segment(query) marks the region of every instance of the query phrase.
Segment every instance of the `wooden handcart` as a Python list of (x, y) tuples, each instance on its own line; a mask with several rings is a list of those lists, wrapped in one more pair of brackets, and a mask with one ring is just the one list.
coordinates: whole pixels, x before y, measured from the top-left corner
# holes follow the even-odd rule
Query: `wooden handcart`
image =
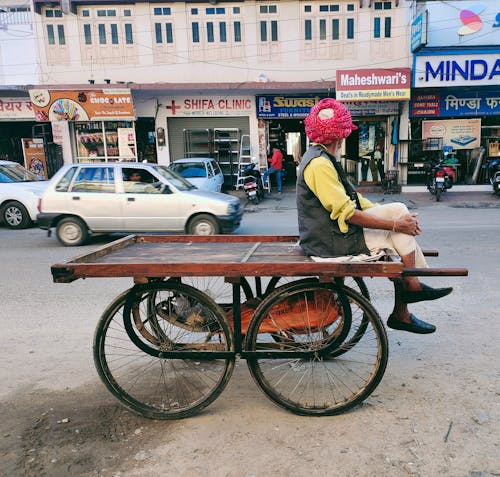
[[(126, 407), (149, 418), (164, 419), (182, 418), (194, 414), (215, 400), (225, 387), (232, 373), (236, 359), (244, 358), (256, 383), (273, 402), (293, 412), (305, 415), (331, 415), (343, 412), (360, 403), (372, 393), (384, 374), (388, 357), (388, 343), (384, 325), (372, 304), (363, 277), (442, 276), (466, 276), (467, 269), (405, 269), (400, 261), (356, 262), (315, 262), (303, 254), (295, 236), (174, 236), (149, 235), (126, 237), (85, 255), (51, 266), (54, 282), (65, 283), (88, 277), (132, 277), (135, 284), (116, 298), (105, 310), (97, 326), (94, 341), (94, 359), (98, 373), (107, 387)], [(436, 251), (425, 251), (425, 255), (437, 255)]]

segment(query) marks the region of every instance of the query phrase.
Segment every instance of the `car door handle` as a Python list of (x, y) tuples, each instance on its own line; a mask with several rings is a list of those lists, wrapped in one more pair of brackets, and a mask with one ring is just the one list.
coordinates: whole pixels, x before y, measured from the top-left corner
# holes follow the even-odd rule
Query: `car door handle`
[(135, 198), (131, 197), (130, 197), (126, 199), (128, 200), (127, 201), (131, 202), (135, 201)]
[(72, 199), (73, 200), (78, 201), (76, 200), (80, 200), (80, 197), (78, 196), (73, 196)]

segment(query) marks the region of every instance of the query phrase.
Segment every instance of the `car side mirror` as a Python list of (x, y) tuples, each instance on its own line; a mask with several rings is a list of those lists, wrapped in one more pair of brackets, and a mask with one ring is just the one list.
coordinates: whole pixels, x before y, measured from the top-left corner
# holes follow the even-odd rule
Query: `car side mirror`
[(172, 191), (169, 186), (165, 184), (166, 185), (163, 185), (162, 195), (163, 194), (171, 194), (172, 192)]

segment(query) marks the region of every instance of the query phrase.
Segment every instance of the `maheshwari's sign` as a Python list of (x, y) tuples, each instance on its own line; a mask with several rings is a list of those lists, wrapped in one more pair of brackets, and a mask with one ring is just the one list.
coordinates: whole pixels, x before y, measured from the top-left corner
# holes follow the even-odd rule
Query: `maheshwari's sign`
[(395, 68), (393, 69), (366, 69), (344, 70), (337, 70), (336, 79), (336, 99), (342, 101), (397, 101), (410, 99), (411, 70), (408, 68)]
[(35, 89), (30, 91), (30, 97), (33, 104), (37, 121), (78, 121), (111, 120), (131, 120), (135, 119), (132, 96), (130, 90), (126, 89), (84, 90), (45, 90)]

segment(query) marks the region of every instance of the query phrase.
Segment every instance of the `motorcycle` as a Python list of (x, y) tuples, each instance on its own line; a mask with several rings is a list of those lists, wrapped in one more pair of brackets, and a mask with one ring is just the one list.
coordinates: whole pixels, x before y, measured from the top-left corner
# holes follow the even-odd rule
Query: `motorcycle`
[(451, 189), (455, 180), (455, 173), (454, 169), (443, 164), (443, 160), (442, 159), (437, 162), (431, 162), (427, 177), (427, 187), (430, 193), (436, 197), (436, 201), (440, 202), (442, 193), (449, 189)]
[(246, 194), (247, 200), (258, 204), (260, 200), (264, 197), (264, 191), (260, 172), (255, 169), (255, 164), (250, 162), (243, 170), (243, 188)]
[(489, 162), (488, 169), (489, 173), (490, 181), (493, 187), (493, 189), (496, 195), (500, 196), (500, 157), (495, 159)]

